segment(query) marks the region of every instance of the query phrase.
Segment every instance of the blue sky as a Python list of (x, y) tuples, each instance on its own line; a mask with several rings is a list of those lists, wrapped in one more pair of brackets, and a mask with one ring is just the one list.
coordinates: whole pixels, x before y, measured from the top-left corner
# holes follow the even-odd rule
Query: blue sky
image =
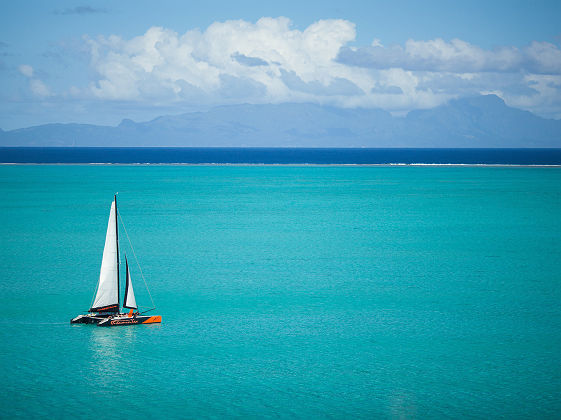
[(561, 118), (561, 2), (557, 1), (286, 1), (282, 2), (176, 1), (22, 1), (4, 3), (0, 20), (0, 128), (10, 129), (52, 122), (73, 122), (117, 125), (121, 119), (147, 120), (160, 115), (207, 109), (217, 105), (239, 103), (311, 102), (349, 108), (383, 108), (399, 116), (413, 109), (434, 107), (454, 98), (493, 92), (510, 104), (549, 118)]

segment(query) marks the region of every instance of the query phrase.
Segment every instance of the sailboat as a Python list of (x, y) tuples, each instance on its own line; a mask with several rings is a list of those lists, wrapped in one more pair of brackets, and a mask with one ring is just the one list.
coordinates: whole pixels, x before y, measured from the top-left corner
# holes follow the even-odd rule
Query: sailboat
[(126, 272), (126, 280), (123, 304), (123, 310), (129, 309), (129, 313), (120, 311), (120, 274), (119, 242), (117, 200), (116, 194), (111, 206), (98, 284), (93, 302), (87, 314), (81, 314), (71, 320), (72, 324), (76, 323), (95, 324), (99, 326), (113, 326), (143, 324), (161, 323), (161, 316), (142, 315), (155, 308), (140, 313), (137, 306), (127, 259), (125, 254)]

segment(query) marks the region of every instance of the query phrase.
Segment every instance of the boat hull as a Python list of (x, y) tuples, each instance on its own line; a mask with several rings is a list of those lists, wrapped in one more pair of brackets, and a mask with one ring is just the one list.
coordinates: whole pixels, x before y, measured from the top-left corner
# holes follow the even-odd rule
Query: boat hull
[(146, 324), (161, 323), (161, 316), (149, 316), (139, 315), (130, 317), (126, 316), (109, 318), (103, 320), (96, 325), (106, 327), (116, 326), (135, 325), (142, 324)]
[(102, 321), (106, 320), (108, 317), (108, 315), (104, 316), (100, 315), (86, 314), (88, 315), (79, 315), (71, 320), (70, 323), (73, 324), (98, 324)]
[(96, 324), (99, 326), (106, 326), (104, 327), (115, 326), (129, 325), (146, 324), (161, 323), (161, 316), (148, 316), (144, 315), (128, 316), (128, 314), (122, 314), (114, 316), (94, 314), (89, 314), (85, 315), (80, 315), (70, 320), (71, 324)]

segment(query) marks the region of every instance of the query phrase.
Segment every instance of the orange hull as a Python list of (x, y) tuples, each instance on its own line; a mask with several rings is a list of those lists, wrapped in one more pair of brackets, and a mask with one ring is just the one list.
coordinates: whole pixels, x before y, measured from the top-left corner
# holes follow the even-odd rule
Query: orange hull
[(161, 323), (161, 316), (151, 316), (150, 318), (143, 322), (143, 324), (156, 323)]

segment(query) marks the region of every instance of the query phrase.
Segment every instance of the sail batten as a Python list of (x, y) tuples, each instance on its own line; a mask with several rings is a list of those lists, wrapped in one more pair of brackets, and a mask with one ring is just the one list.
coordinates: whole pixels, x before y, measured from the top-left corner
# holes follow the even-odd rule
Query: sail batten
[(133, 289), (129, 268), (128, 261), (125, 255), (126, 267), (126, 283), (124, 300), (123, 307), (130, 309), (137, 309), (137, 306)]
[(116, 221), (116, 204), (114, 200), (111, 207), (106, 237), (101, 266), (97, 292), (92, 307), (89, 311), (94, 311), (103, 309), (118, 312), (119, 304), (118, 269), (118, 251)]

